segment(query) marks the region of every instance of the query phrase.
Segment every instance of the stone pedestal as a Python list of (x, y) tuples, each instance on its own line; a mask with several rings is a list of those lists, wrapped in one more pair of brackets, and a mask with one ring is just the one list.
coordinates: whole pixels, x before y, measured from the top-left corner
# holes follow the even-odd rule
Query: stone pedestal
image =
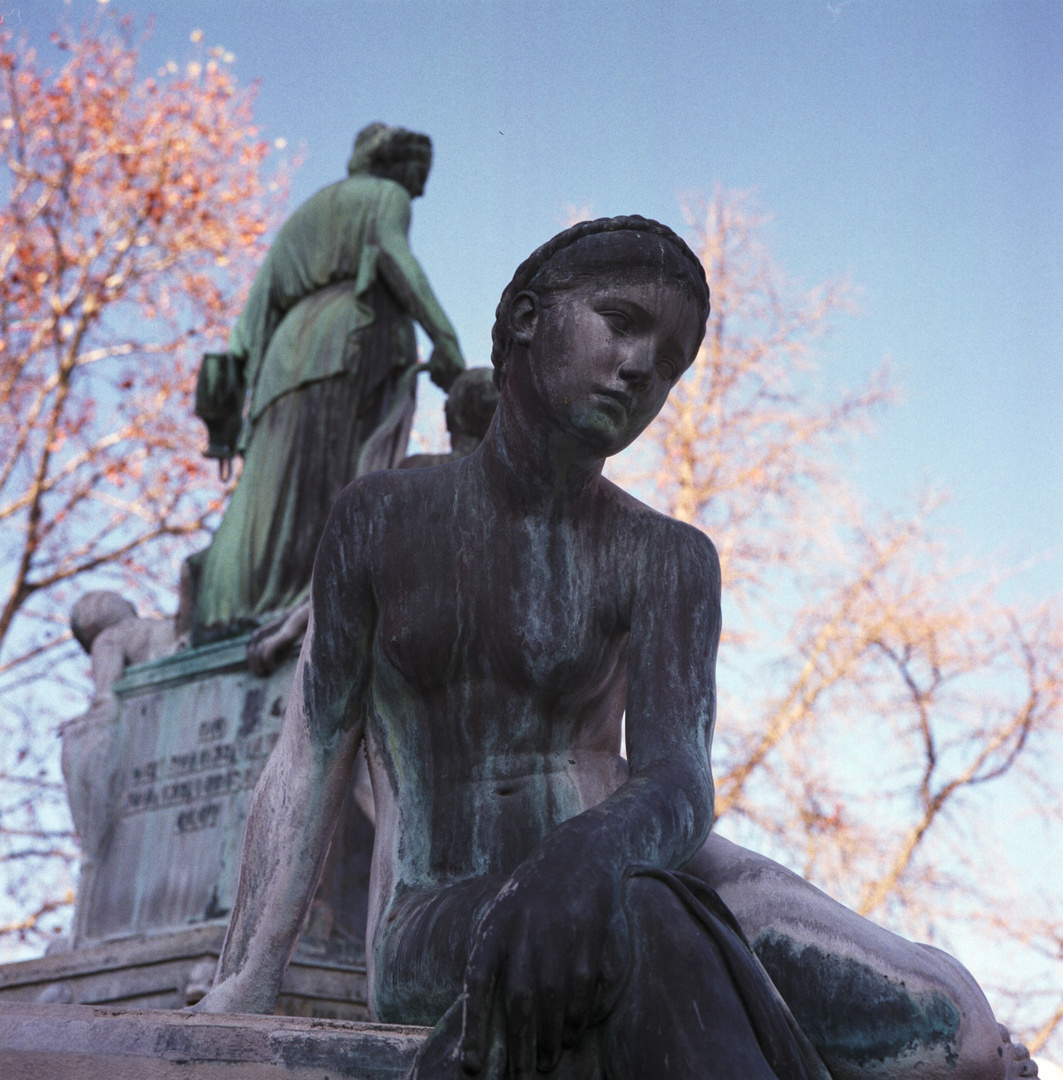
[[(0, 967), (0, 1001), (135, 1005), (143, 1008), (176, 1009), (199, 999), (212, 980), (235, 895), (244, 825), (253, 788), (278, 737), (296, 661), (292, 655), (269, 678), (258, 678), (245, 666), (246, 637), (195, 649), (132, 668), (113, 687), (120, 703), (113, 744), (117, 760), (103, 790), (112, 792), (113, 828), (97, 856), (96, 872), (83, 878), (74, 921), (78, 931), (71, 951)], [(364, 954), (365, 903), (373, 829), (353, 798), (348, 798), (326, 867), (325, 879), (282, 985), (278, 1014), (363, 1021), (367, 1017)]]
[(402, 1080), (428, 1029), (298, 1018), (251, 1016), (218, 1016), (80, 1006), (0, 1004), (0, 1075), (6, 1080), (168, 1080), (258, 1080)]
[[(37, 959), (0, 966), (0, 1007), (8, 1003), (73, 1003), (159, 1009), (180, 1009), (200, 998), (212, 979), (224, 937), (225, 926), (210, 925), (167, 933), (131, 936)], [(365, 966), (325, 956), (309, 957), (299, 950), (286, 971), (277, 1007), (278, 1014), (332, 1019), (367, 1020)]]
[(80, 945), (130, 935), (210, 923), (224, 925), (234, 898), (244, 823), (252, 790), (277, 738), (294, 670), (294, 657), (264, 680), (252, 675), (245, 662), (246, 637), (183, 652), (130, 670), (112, 687), (121, 702), (119, 720), (120, 790), (113, 833), (101, 856), (90, 894), (78, 896)]

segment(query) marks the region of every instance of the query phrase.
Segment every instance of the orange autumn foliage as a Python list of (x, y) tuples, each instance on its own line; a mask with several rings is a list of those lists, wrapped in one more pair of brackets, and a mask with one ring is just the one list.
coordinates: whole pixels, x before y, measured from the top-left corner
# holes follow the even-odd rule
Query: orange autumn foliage
[(846, 477), (837, 449), (893, 396), (883, 371), (855, 392), (827, 394), (816, 377), (816, 347), (852, 299), (844, 279), (809, 289), (786, 280), (765, 242), (767, 220), (750, 195), (717, 189), (711, 198), (686, 204), (693, 246), (706, 266), (713, 304), (703, 348), (645, 437), (652, 450), (651, 499), (662, 509), (705, 530), (721, 552), (725, 635), (720, 654), (720, 709), (713, 755), (717, 815), (722, 831), (780, 859), (849, 906), (907, 936), (944, 943), (977, 968), (996, 1007), (1034, 1052), (1063, 1052), (1063, 906), (1057, 891), (1035, 885), (1014, 850), (1058, 847), (1063, 831), (1063, 803), (1058, 782), (1063, 711), (1063, 596), (1039, 595), (1030, 603), (1017, 594), (1018, 572), (999, 560), (985, 566), (955, 558), (933, 519), (940, 499), (924, 496), (907, 509), (870, 508)]
[(0, 946), (36, 950), (55, 928), (44, 920), (68, 914), (77, 851), (58, 774), (57, 720), (83, 706), (85, 660), (69, 644), (68, 613), (77, 592), (113, 582), (150, 614), (160, 594), (174, 595), (179, 558), (207, 537), (197, 535), (226, 494), (213, 466), (201, 457), (204, 430), (191, 411), (199, 353), (222, 346), (265, 249), (264, 234), (277, 217), (287, 191), (282, 174), (264, 175), (269, 150), (252, 121), (253, 88), (239, 87), (222, 48), (202, 52), (181, 70), (173, 63), (148, 78), (137, 73), (138, 53), (131, 23), (102, 11), (94, 25), (53, 35), (48, 53), (58, 57), (51, 69), (31, 45), (0, 28), (0, 745)]
[[(153, 77), (141, 78), (129, 20), (101, 18), (95, 26), (51, 38), (65, 62), (54, 72), (42, 66), (34, 49), (4, 33), (0, 40), (0, 158), (4, 171), (0, 227), (0, 478), (0, 649), (29, 600), (86, 571), (109, 566), (142, 571), (162, 541), (196, 532), (223, 494), (200, 453), (201, 429), (191, 414), (191, 396), (199, 349), (224, 341), (250, 277), (266, 249), (262, 238), (283, 196), (283, 184), (267, 185), (261, 171), (269, 150), (252, 122), (253, 89), (239, 88), (220, 48), (178, 70), (173, 63)], [(0, 670), (18, 662), (18, 656), (6, 655)]]

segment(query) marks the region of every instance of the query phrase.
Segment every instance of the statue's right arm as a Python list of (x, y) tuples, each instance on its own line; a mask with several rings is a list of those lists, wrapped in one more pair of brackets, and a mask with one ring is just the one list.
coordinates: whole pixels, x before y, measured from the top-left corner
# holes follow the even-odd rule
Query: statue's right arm
[(435, 346), (433, 363), (449, 369), (455, 377), (465, 366), (456, 333), (432, 289), (424, 272), (409, 247), (410, 201), (405, 193), (394, 189), (381, 203), (375, 231), (379, 245), (378, 262), (380, 272), (405, 309), (423, 328)]
[(247, 820), (236, 899), (213, 990), (195, 1008), (208, 1012), (272, 1013), (283, 975), (316, 887), (364, 730), (363, 707), (368, 676), (374, 610), (363, 538), (369, 533), (356, 489), (349, 489), (336, 504), (322, 538), (313, 572), (310, 619), (278, 741), (256, 786)]

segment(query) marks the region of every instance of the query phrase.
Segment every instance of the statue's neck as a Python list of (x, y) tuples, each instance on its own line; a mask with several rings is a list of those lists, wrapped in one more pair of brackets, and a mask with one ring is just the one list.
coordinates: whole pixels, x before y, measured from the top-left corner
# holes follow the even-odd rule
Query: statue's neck
[(480, 457), (488, 483), (501, 491), (510, 502), (525, 511), (563, 512), (575, 510), (584, 500), (593, 496), (600, 480), (604, 459), (542, 420), (514, 407), (504, 393), (495, 418), (481, 446)]

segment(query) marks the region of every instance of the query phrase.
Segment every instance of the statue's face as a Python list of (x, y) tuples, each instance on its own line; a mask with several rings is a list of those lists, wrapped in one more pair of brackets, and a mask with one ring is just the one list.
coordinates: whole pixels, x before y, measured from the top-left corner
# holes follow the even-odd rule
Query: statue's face
[(612, 455), (630, 444), (661, 410), (669, 391), (694, 358), (701, 332), (699, 308), (687, 290), (671, 279), (658, 277), (654, 280), (619, 279), (612, 282), (596, 280), (561, 291), (543, 302), (526, 292), (513, 303), (516, 320), (525, 319), (530, 330), (528, 374), (550, 421), (597, 453)]
[(412, 199), (423, 195), (430, 168), (430, 162), (420, 159), (408, 161), (405, 165), (404, 173), (402, 182)]

